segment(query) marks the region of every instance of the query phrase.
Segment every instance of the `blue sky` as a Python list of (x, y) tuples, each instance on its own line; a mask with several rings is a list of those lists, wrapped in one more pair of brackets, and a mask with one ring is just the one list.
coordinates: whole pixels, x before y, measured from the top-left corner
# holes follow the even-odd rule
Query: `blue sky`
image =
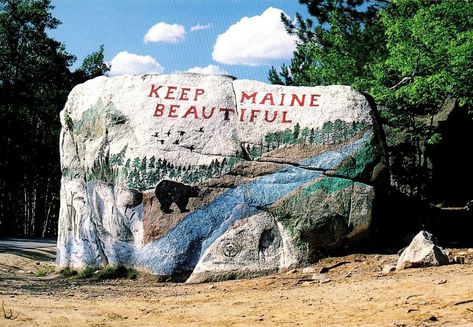
[(54, 6), (53, 15), (62, 21), (62, 25), (50, 32), (51, 36), (65, 44), (68, 52), (77, 56), (76, 68), (80, 64), (86, 55), (98, 49), (102, 43), (105, 48), (105, 60), (112, 63), (111, 75), (131, 74), (148, 72), (171, 73), (182, 71), (194, 71), (208, 73), (220, 73), (232, 75), (240, 79), (253, 79), (267, 82), (267, 74), (272, 64), (278, 68), (283, 62), (288, 63), (295, 46), (295, 39), (284, 32), (279, 17), (281, 10), (294, 19), (297, 11), (305, 16), (307, 9), (295, 0), (125, 0), (51, 0)]

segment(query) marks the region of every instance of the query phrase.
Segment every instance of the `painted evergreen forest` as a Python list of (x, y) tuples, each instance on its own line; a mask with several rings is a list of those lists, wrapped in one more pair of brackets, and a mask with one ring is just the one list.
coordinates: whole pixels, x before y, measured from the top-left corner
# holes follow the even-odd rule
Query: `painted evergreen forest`
[[(113, 183), (124, 183), (129, 187), (143, 191), (155, 187), (158, 182), (163, 179), (177, 180), (186, 184), (193, 184), (201, 182), (206, 179), (217, 177), (230, 172), (237, 163), (242, 160), (258, 160), (263, 154), (281, 147), (299, 144), (306, 145), (335, 145), (345, 142), (361, 132), (366, 128), (365, 124), (357, 122), (347, 123), (341, 120), (333, 122), (326, 122), (321, 129), (307, 128), (301, 129), (299, 124), (280, 132), (267, 134), (262, 145), (242, 144), (241, 150), (236, 152), (232, 157), (220, 159), (216, 158), (208, 165), (200, 165), (196, 167), (176, 165), (164, 159), (153, 156), (149, 157), (138, 157), (126, 159), (126, 146), (119, 153), (96, 159), (93, 166), (87, 173), (87, 180), (98, 180)], [(67, 170), (62, 173), (66, 175), (72, 173)]]

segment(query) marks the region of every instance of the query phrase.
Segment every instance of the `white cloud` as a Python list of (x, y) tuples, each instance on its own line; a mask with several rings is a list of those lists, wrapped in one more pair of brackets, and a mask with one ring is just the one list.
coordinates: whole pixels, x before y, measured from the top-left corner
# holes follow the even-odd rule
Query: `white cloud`
[(261, 16), (245, 17), (238, 22), (228, 28), (224, 33), (219, 35), (214, 46), (212, 56), (215, 61), (226, 64), (238, 64), (256, 66), (266, 64), (276, 59), (288, 59), (292, 57), (293, 52), (296, 48), (296, 42), (297, 38), (288, 34), (285, 29), (280, 17), (283, 11), (279, 9), (270, 7), (263, 12)]
[(229, 73), (225, 71), (225, 70), (218, 66), (210, 64), (211, 65), (209, 65), (205, 67), (198, 67), (198, 66), (188, 69), (188, 72), (204, 74), (209, 75), (225, 75)]
[(130, 53), (126, 51), (122, 51), (115, 56), (111, 61), (111, 69), (109, 73), (110, 76), (123, 75), (128, 75), (148, 73), (162, 73), (164, 69), (154, 58), (148, 55), (146, 56), (142, 56)]
[(153, 42), (159, 42), (176, 43), (184, 39), (185, 31), (184, 26), (177, 24), (168, 24), (164, 22), (159, 22), (150, 28), (144, 37), (144, 43)]
[(191, 32), (202, 30), (203, 30), (211, 28), (212, 25), (209, 23), (210, 24), (202, 25), (198, 24), (194, 26), (193, 25), (190, 29)]

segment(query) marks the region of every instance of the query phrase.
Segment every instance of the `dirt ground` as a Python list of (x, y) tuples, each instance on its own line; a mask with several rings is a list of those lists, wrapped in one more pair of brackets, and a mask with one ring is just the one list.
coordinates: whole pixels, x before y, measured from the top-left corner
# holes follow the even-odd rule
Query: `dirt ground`
[[(299, 269), (255, 279), (191, 285), (187, 284), (158, 283), (149, 276), (140, 275), (137, 280), (116, 280), (96, 281), (58, 277), (53, 271), (52, 253), (0, 253), (0, 326), (473, 326), (473, 249), (449, 249), (453, 255), (460, 253), (465, 259), (465, 263), (438, 267), (409, 269), (384, 275), (381, 269), (386, 263), (396, 263), (397, 255), (352, 254), (348, 256), (324, 259), (309, 269)], [(324, 274), (318, 274), (321, 268), (337, 265)]]

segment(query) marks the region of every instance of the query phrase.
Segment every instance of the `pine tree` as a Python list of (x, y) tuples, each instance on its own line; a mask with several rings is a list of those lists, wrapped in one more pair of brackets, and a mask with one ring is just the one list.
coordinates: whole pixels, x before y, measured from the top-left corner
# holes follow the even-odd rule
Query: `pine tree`
[(299, 123), (296, 123), (295, 127), (294, 125), (293, 138), (293, 142), (291, 143), (298, 143), (298, 141), (300, 133), (300, 127)]
[[(389, 150), (391, 160), (392, 180), (403, 188), (421, 190), (412, 195), (421, 198), (427, 195), (422, 191), (430, 183), (429, 178), (435, 175), (434, 166), (429, 164), (429, 154), (441, 148), (442, 134), (432, 122), (444, 104), (453, 99), (466, 119), (471, 120), (473, 109), (471, 78), (473, 71), (473, 2), (464, 0), (442, 0), (434, 1), (400, 0), (393, 1), (385, 0), (300, 0), (307, 8), (311, 18), (304, 19), (300, 14), (296, 14), (296, 21), (290, 20), (283, 14), (281, 18), (288, 32), (298, 38), (297, 48), (289, 65), (281, 67), (279, 74), (273, 67), (269, 72), (269, 80), (275, 84), (298, 85), (350, 85), (361, 91), (372, 95), (380, 108), (380, 116), (387, 132), (388, 144), (394, 144)], [(348, 127), (341, 137), (348, 138), (366, 127), (353, 125)], [(323, 142), (329, 142), (331, 132), (327, 126), (321, 130), (325, 135)], [(466, 124), (458, 120), (455, 125)]]
[(0, 235), (32, 235), (41, 236), (55, 231), (59, 208), (59, 181), (61, 174), (59, 160), (59, 148), (57, 144), (60, 129), (59, 112), (64, 106), (68, 93), (73, 86), (69, 69), (74, 60), (73, 56), (66, 52), (63, 45), (49, 36), (48, 32), (57, 28), (61, 22), (51, 15), (52, 7), (49, 0), (0, 0), (0, 148), (2, 152), (0, 160)]

